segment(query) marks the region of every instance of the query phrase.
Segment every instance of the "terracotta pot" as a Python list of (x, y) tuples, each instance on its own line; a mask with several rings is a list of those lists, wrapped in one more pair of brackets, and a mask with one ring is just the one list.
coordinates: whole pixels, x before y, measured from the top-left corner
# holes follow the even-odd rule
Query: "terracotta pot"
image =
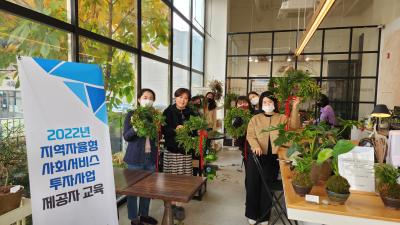
[(334, 204), (336, 204), (343, 205), (346, 201), (350, 195), (350, 193), (346, 194), (342, 194), (333, 192), (326, 189), (327, 194), (330, 201)]
[[(1, 189), (0, 187), (0, 215), (5, 214), (5, 213), (17, 208), (20, 206), (22, 195), (24, 191), (24, 188), (21, 188), (18, 192), (14, 193), (9, 193), (9, 189), (14, 186), (7, 186), (6, 188), (2, 187)], [(2, 192), (6, 189), (7, 193)]]
[(328, 160), (323, 163), (324, 164), (318, 165), (314, 160), (310, 176), (314, 184), (318, 184), (320, 180), (325, 181), (331, 176), (332, 172), (331, 163), (332, 165), (332, 161), (333, 160), (329, 159)]
[(311, 192), (312, 188), (313, 187), (305, 187), (297, 185), (292, 182), (292, 187), (293, 185), (294, 190), (296, 193), (297, 194), (302, 197), (303, 197), (307, 194)]
[(386, 197), (381, 196), (381, 198), (385, 206), (386, 207), (399, 210), (400, 208), (400, 199), (397, 199)]

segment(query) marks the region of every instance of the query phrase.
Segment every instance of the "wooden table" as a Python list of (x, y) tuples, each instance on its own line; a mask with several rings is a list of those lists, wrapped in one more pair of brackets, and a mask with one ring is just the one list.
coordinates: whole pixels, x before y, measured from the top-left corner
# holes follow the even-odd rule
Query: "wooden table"
[[(174, 225), (173, 220), (171, 204), (172, 201), (181, 202), (189, 202), (197, 191), (205, 181), (205, 179), (201, 177), (168, 174), (162, 173), (154, 173), (141, 179), (134, 178), (136, 182), (132, 182), (129, 178), (135, 177), (138, 173), (138, 171), (124, 169), (123, 171), (114, 171), (114, 176), (117, 172), (117, 176), (121, 177), (121, 173), (123, 173), (123, 177), (128, 178), (127, 182), (118, 182), (118, 185), (123, 185), (118, 187), (116, 181), (116, 193), (131, 196), (137, 196), (156, 199), (160, 199), (164, 201), (164, 212), (162, 225)], [(140, 173), (138, 175), (144, 176), (144, 174)]]
[[(283, 161), (280, 161), (280, 165), (282, 178), (284, 189), (285, 200), (289, 219), (332, 225), (345, 225), (350, 224), (359, 225), (389, 225), (400, 224), (400, 210), (395, 210), (384, 207), (383, 203), (379, 196), (378, 196), (373, 193), (352, 193), (344, 205), (319, 205), (307, 202), (301, 197), (295, 193), (291, 184), (291, 178), (292, 174), (288, 164)], [(310, 194), (320, 196), (320, 201), (323, 199), (328, 199), (323, 185), (314, 186)], [(279, 154), (280, 158), (285, 158), (286, 149), (281, 148)]]

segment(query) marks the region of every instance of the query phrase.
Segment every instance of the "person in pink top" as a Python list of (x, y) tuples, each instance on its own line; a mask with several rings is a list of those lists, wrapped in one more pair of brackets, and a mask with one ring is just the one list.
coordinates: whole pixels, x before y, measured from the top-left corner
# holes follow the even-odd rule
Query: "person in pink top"
[(318, 121), (317, 121), (318, 123), (321, 122), (325, 121), (328, 124), (332, 126), (337, 126), (338, 124), (335, 114), (333, 109), (329, 103), (329, 99), (326, 95), (322, 94), (321, 94), (320, 98), (317, 102), (317, 106), (320, 107), (320, 117)]

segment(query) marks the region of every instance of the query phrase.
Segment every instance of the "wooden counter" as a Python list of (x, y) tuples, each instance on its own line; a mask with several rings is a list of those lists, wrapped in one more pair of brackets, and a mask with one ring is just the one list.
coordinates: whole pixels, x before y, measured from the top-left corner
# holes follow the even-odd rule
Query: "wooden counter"
[[(295, 193), (291, 184), (291, 179), (292, 173), (288, 164), (284, 161), (280, 161), (280, 165), (286, 203), (289, 219), (325, 224), (340, 225), (354, 225), (358, 224), (363, 225), (389, 225), (400, 224), (400, 210), (397, 210), (386, 208), (379, 196), (373, 193), (352, 193), (344, 205), (327, 205), (310, 203), (305, 201), (304, 197), (300, 197)], [(314, 186), (310, 194), (320, 196), (320, 202), (324, 199), (328, 199), (323, 185)], [(283, 159), (286, 153), (286, 149), (282, 148), (279, 151), (279, 157)]]

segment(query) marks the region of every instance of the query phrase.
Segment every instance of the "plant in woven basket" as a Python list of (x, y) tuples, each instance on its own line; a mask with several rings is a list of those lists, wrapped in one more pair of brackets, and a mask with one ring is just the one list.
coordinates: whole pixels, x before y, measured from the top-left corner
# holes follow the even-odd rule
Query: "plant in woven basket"
[[(320, 88), (317, 83), (315, 79), (311, 78), (309, 74), (301, 70), (297, 70), (293, 71), (289, 71), (282, 77), (277, 77), (271, 79), (268, 85), (268, 89), (274, 93), (278, 100), (283, 106), (290, 96), (296, 96), (301, 97), (303, 101), (310, 99), (317, 99), (320, 94)], [(284, 113), (284, 107), (280, 107), (280, 111)]]
[(247, 128), (247, 126), (251, 118), (251, 113), (247, 110), (246, 110), (239, 108), (231, 108), (227, 113), (224, 120), (225, 127), (228, 134), (234, 138), (237, 138), (245, 135)]
[[(189, 120), (184, 122), (183, 127), (181, 128), (176, 131), (176, 140), (178, 144), (178, 146), (183, 148), (186, 152), (186, 153), (194, 151), (196, 154), (200, 154), (199, 153), (200, 138), (198, 133), (201, 131), (205, 131), (206, 130), (208, 126), (207, 122), (204, 118), (196, 116), (191, 116)], [(202, 144), (203, 149), (205, 149), (206, 143), (205, 137)]]
[(211, 80), (209, 83), (209, 87), (214, 94), (214, 98), (217, 102), (218, 101), (221, 99), (223, 92), (223, 82), (218, 80)]
[(156, 140), (158, 136), (158, 132), (161, 126), (165, 124), (165, 118), (160, 111), (152, 107), (143, 107), (141, 106), (136, 109), (133, 113), (131, 119), (131, 123), (133, 128), (136, 129), (136, 132), (139, 137), (148, 137), (153, 140)]

